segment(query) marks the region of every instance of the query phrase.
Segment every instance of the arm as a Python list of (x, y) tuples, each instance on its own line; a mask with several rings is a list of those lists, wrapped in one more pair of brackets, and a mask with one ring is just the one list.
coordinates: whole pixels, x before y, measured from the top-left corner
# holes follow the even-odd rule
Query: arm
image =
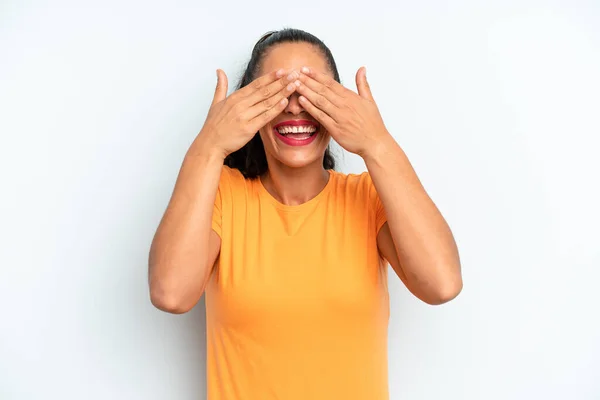
[(413, 294), (428, 304), (442, 304), (456, 297), (462, 289), (461, 267), (457, 247), (450, 229), (445, 220), (423, 187), (404, 152), (389, 133), (378, 136), (383, 139), (364, 151), (363, 157), (386, 213), (387, 221), (378, 234), (378, 246), (382, 254), (389, 262), (397, 274)]
[(386, 212), (388, 221), (378, 233), (378, 246), (380, 251), (389, 262), (410, 291), (429, 304), (441, 304), (457, 296), (462, 288), (459, 255), (451, 232), (443, 217), (425, 191), (405, 154), (386, 129), (366, 78), (366, 69), (361, 66), (356, 75), (358, 94), (342, 86), (329, 75), (310, 68), (303, 68), (300, 79), (303, 83), (298, 89), (300, 101), (304, 108), (320, 122), (343, 148), (362, 157), (365, 161), (373, 182)]
[(180, 171), (170, 202), (160, 223), (152, 243), (149, 260), (149, 281), (151, 302), (159, 309), (174, 313), (185, 313), (197, 303), (205, 289), (213, 266), (220, 252), (221, 239), (212, 229), (212, 214), (224, 161), (227, 155), (243, 147), (256, 133), (263, 126), (285, 109), (288, 97), (297, 87), (289, 83), (298, 77), (299, 73), (281, 69), (261, 76), (245, 87), (227, 97), (228, 85), (227, 75), (221, 70), (216, 71), (218, 78), (213, 101), (203, 128), (188, 151)]
[(218, 235), (211, 229), (213, 209), (223, 164), (223, 158), (202, 153), (194, 153), (192, 147), (184, 159), (171, 199), (154, 237), (151, 247), (149, 259), (149, 281), (151, 302), (159, 309), (173, 313), (183, 313), (188, 311), (197, 303), (205, 289), (210, 273), (219, 253), (221, 241)]

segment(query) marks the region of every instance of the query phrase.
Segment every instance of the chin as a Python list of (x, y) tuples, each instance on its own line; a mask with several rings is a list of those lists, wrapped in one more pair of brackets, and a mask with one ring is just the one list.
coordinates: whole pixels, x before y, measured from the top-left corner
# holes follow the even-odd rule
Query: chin
[(317, 163), (322, 164), (323, 154), (324, 156), (324, 150), (315, 156), (315, 154), (282, 154), (281, 152), (275, 157), (279, 162), (287, 167), (292, 168), (302, 168), (312, 166)]

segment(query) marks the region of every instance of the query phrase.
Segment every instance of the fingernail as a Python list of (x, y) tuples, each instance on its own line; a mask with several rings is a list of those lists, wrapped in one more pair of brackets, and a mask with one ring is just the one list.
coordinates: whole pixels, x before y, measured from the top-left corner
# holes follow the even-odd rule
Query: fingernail
[(287, 87), (287, 88), (288, 91), (292, 91), (294, 89), (294, 85), (293, 84), (289, 84)]
[(285, 71), (283, 69), (279, 69), (276, 73), (276, 77), (280, 78), (281, 77), (282, 77)]
[(301, 71), (306, 74), (310, 72), (309, 68), (307, 67), (302, 67)]
[(297, 80), (293, 83), (297, 86), (295, 87), (300, 87), (301, 83), (299, 80)]
[(294, 72), (290, 73), (287, 78), (290, 82), (291, 81), (297, 78), (297, 74), (295, 70)]

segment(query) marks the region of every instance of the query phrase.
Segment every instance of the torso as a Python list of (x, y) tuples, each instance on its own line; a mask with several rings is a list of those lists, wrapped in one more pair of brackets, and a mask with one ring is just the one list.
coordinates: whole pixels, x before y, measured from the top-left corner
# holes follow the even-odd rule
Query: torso
[(287, 206), (274, 199), (258, 180), (245, 180), (238, 171), (224, 167), (218, 198), (220, 213), (216, 212), (213, 227), (222, 239), (220, 255), (206, 290), (209, 400), (251, 399), (368, 399), (372, 400), (387, 399), (387, 325), (389, 314), (386, 267), (377, 250), (376, 233), (386, 220), (368, 173), (349, 175), (331, 171), (328, 185), (316, 197), (299, 206)]

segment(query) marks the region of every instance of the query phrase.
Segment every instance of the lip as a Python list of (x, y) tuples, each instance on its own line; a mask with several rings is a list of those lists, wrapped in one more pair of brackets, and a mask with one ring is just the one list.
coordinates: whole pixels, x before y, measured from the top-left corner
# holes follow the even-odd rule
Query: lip
[(274, 130), (281, 126), (313, 126), (318, 127), (319, 125), (317, 122), (309, 120), (301, 119), (299, 120), (291, 120), (283, 121), (273, 126)]
[[(293, 146), (305, 146), (313, 142), (317, 137), (320, 133), (320, 125), (314, 121), (306, 120), (289, 120), (287, 121), (283, 121), (273, 126), (273, 131), (276, 137), (282, 142), (288, 145)], [(318, 129), (313, 135), (305, 139), (300, 140), (289, 137), (282, 135), (278, 132), (277, 128), (282, 126), (314, 126)]]

